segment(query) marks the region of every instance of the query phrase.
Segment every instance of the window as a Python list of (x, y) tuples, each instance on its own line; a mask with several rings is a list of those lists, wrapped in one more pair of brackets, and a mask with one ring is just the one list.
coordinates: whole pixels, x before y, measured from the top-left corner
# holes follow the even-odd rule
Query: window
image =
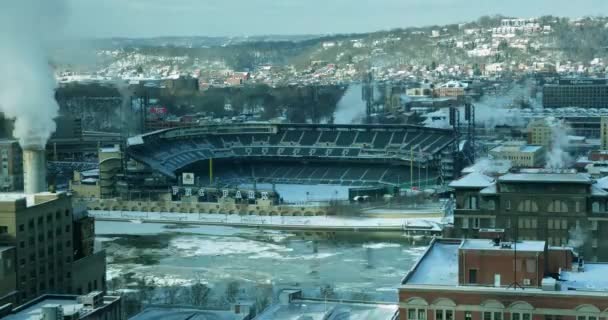
[(8, 226), (0, 226), (0, 234), (4, 234), (8, 233)]
[(466, 217), (460, 219), (462, 219), (462, 228), (464, 229), (468, 229), (469, 227), (469, 219)]
[(597, 213), (600, 212), (600, 206), (599, 202), (595, 201), (592, 204), (592, 211), (593, 213)]
[(475, 229), (479, 229), (480, 227), (480, 218), (472, 218), (472, 228)]
[(25, 241), (20, 241), (19, 246), (21, 248), (25, 248)]
[(46, 219), (47, 223), (52, 221), (52, 214), (48, 213), (50, 214), (47, 214)]
[(567, 204), (563, 201), (559, 200), (554, 200), (552, 201), (551, 201), (548, 207), (548, 212), (555, 213), (564, 213), (568, 212), (568, 208)]
[(38, 217), (38, 222), (37, 223), (39, 226), (43, 224), (43, 217)]
[(472, 312), (470, 311), (465, 311), (464, 316), (465, 320), (472, 320)]
[(478, 205), (477, 207), (478, 201), (476, 200), (478, 200), (476, 196), (468, 196), (465, 201), (465, 209), (478, 209)]
[(520, 202), (518, 206), (518, 211), (521, 212), (538, 212), (538, 207), (535, 201), (531, 200), (524, 200)]
[(502, 316), (503, 316), (502, 312), (489, 312), (485, 311), (487, 312), (483, 312), (483, 320), (502, 320)]
[(24, 224), (20, 224), (19, 227), (19, 231), (21, 232), (25, 231), (25, 225)]
[(477, 282), (477, 269), (469, 269), (469, 281), (468, 283), (472, 284), (476, 284)]
[(407, 315), (408, 320), (426, 320), (426, 309), (418, 308), (409, 308), (407, 311)]
[(507, 200), (505, 206), (506, 210), (511, 210), (511, 201), (509, 200)]
[(453, 320), (454, 318), (454, 311), (452, 310), (446, 310), (439, 309), (435, 310), (435, 320)]
[(531, 313), (513, 312), (511, 314), (511, 320), (531, 320), (532, 318)]
[(568, 223), (567, 219), (563, 219), (562, 218), (561, 223), (562, 230), (567, 230), (568, 228)]
[(65, 232), (68, 233), (70, 232), (70, 227), (71, 229), (70, 225), (66, 225), (65, 228)]
[(526, 272), (529, 273), (534, 273), (536, 270), (536, 260), (532, 259), (526, 259)]
[(495, 210), (496, 208), (495, 202), (494, 200), (490, 200), (486, 203), (488, 203), (488, 209), (491, 210)]

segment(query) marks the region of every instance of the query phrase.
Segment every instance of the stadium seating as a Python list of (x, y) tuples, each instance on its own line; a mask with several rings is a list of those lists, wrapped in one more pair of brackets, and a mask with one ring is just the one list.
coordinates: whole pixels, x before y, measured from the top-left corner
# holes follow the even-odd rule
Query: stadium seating
[[(143, 143), (130, 145), (126, 152), (137, 160), (147, 164), (162, 173), (170, 176), (183, 167), (211, 158), (222, 159), (247, 158), (253, 161), (274, 161), (280, 159), (284, 164), (274, 167), (265, 167), (254, 173), (257, 178), (271, 180), (308, 181), (318, 181), (348, 184), (372, 183), (376, 181), (395, 184), (399, 180), (409, 180), (409, 171), (383, 167), (374, 169), (374, 165), (400, 164), (409, 166), (412, 148), (417, 155), (414, 161), (419, 161), (421, 153), (430, 159), (439, 159), (454, 141), (451, 130), (436, 129), (402, 125), (276, 125), (275, 130), (266, 132), (229, 129), (230, 133), (221, 134), (222, 131), (211, 130), (198, 134), (163, 136), (178, 129), (170, 129), (141, 136)], [(292, 162), (308, 161), (305, 167)], [(317, 167), (320, 160), (325, 163), (321, 168)], [(348, 161), (348, 165), (343, 165), (343, 161)], [(227, 179), (235, 178), (227, 174)]]

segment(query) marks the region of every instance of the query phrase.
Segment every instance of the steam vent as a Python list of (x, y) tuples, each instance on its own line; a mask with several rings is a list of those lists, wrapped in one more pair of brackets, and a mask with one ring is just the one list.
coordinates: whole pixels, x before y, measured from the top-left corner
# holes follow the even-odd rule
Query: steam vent
[(27, 194), (33, 194), (47, 191), (46, 174), (46, 162), (45, 149), (38, 147), (25, 147), (23, 150), (23, 161), (24, 183), (24, 192)]

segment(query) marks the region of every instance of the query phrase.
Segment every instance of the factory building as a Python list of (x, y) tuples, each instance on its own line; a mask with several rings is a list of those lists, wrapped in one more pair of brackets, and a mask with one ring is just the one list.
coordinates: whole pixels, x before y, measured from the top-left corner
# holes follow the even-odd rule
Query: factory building
[(94, 252), (91, 234), (93, 223), (84, 213), (82, 209), (73, 207), (71, 195), (63, 193), (47, 193), (21, 194), (5, 193), (0, 195), (0, 245), (14, 247), (14, 260), (16, 281), (15, 288), (17, 295), (16, 299), (20, 304), (46, 293), (85, 293), (95, 290), (105, 290), (105, 251)]
[(602, 261), (608, 259), (608, 237), (605, 232), (608, 228), (608, 220), (605, 216), (608, 212), (608, 180), (602, 179), (596, 182), (583, 174), (568, 172), (556, 173), (539, 170), (523, 170), (494, 178), (475, 172), (451, 183), (450, 187), (454, 189), (456, 204), (454, 215), (455, 219), (452, 236), (467, 238), (482, 238), (487, 230), (498, 230), (506, 239), (533, 240), (545, 241), (552, 246), (561, 246), (572, 245), (588, 259)]
[(605, 318), (608, 305), (608, 284), (605, 280), (608, 264), (586, 263), (574, 254), (571, 248), (549, 246), (543, 241), (529, 241), (507, 242), (498, 239), (436, 239), (404, 278), (399, 289), (400, 320), (559, 320), (596, 320)]
[(572, 107), (589, 108), (608, 108), (608, 84), (607, 79), (560, 79), (556, 84), (545, 84), (543, 87), (543, 108), (568, 108)]

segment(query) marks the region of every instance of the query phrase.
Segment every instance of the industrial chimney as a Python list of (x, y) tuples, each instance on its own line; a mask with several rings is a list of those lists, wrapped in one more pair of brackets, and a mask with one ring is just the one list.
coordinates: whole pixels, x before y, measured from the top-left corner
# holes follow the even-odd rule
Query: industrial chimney
[(37, 146), (28, 146), (23, 148), (23, 161), (24, 183), (24, 192), (27, 194), (33, 194), (47, 191), (46, 172), (46, 157), (44, 148)]

